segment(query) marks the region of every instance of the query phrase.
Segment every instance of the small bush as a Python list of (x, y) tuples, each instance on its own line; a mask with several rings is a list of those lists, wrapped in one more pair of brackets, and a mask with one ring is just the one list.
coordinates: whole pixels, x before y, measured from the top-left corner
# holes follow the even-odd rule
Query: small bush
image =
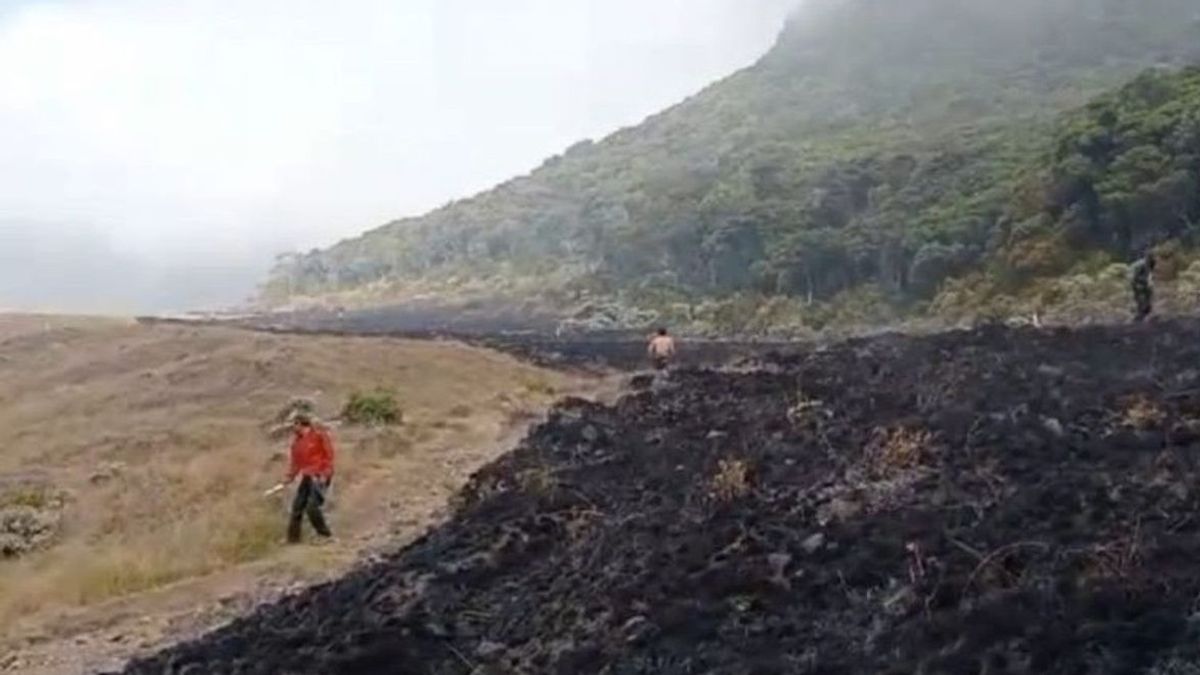
[(38, 509), (27, 506), (13, 506), (0, 510), (0, 558), (10, 558), (25, 555), (48, 545), (58, 534), (62, 517), (56, 512)]
[(58, 537), (62, 523), (62, 515), (67, 499), (66, 494), (43, 485), (19, 485), (0, 492), (0, 559), (19, 557), (47, 547)]
[(370, 393), (356, 392), (350, 396), (342, 411), (341, 416), (343, 420), (352, 424), (379, 426), (400, 424), (402, 420), (402, 413), (393, 393), (386, 390), (377, 390)]

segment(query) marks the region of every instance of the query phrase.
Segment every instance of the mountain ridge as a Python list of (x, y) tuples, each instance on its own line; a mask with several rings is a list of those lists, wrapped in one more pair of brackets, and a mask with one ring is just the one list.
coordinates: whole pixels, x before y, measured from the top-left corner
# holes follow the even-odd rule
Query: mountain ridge
[(913, 312), (964, 270), (985, 260), (1016, 178), (1052, 138), (1056, 118), (1147, 68), (1184, 66), (1200, 56), (1200, 15), (1184, 1), (1153, 0), (1134, 9), (1110, 0), (1023, 0), (1000, 7), (927, 0), (901, 8), (864, 0), (821, 3), (793, 16), (765, 56), (678, 104), (598, 141), (581, 141), (524, 176), (421, 216), (395, 221), (327, 249), (283, 258), (264, 288), (264, 297), (279, 303), (312, 295), (369, 305), (429, 293), (448, 297), (495, 296), (534, 301), (577, 314), (581, 305), (607, 304), (630, 310), (612, 320), (622, 323), (653, 315), (674, 322), (690, 321), (698, 305), (720, 306), (739, 294), (796, 300), (808, 308), (848, 294), (870, 294), (882, 318)]

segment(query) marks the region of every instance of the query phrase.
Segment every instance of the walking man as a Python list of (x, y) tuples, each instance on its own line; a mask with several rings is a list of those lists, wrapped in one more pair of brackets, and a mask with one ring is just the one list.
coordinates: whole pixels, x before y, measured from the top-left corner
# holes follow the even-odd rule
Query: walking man
[(666, 370), (676, 353), (676, 346), (674, 338), (670, 336), (666, 328), (659, 328), (656, 335), (650, 340), (647, 351), (649, 357), (655, 370), (660, 371)]
[(298, 543), (301, 538), (302, 522), (306, 514), (318, 536), (329, 538), (332, 534), (326, 522), (322, 509), (333, 477), (334, 457), (334, 445), (327, 431), (315, 425), (311, 416), (303, 411), (293, 417), (293, 439), (290, 455), (290, 465), (284, 484), (291, 484), (298, 476), (300, 481), (295, 494), (287, 530), (288, 543)]
[(1149, 253), (1131, 267), (1131, 287), (1135, 303), (1135, 310), (1134, 321), (1138, 323), (1145, 321), (1153, 311), (1153, 298), (1154, 294), (1153, 279), (1156, 261), (1153, 253)]

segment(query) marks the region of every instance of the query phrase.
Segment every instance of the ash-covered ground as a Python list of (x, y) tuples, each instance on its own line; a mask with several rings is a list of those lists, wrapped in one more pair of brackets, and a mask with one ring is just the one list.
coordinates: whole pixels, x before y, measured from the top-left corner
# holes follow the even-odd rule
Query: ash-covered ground
[(338, 580), (266, 606), (205, 637), (128, 666), (126, 673), (398, 673), (460, 675), (471, 673), (671, 673), (1176, 674), (1200, 672), (1200, 324), (1190, 321), (1144, 326), (1050, 330), (989, 328), (924, 337), (887, 336), (759, 359), (755, 367), (724, 371), (685, 368), (608, 406), (566, 400), (512, 452), (477, 474), (460, 494), (453, 518), (412, 545)]

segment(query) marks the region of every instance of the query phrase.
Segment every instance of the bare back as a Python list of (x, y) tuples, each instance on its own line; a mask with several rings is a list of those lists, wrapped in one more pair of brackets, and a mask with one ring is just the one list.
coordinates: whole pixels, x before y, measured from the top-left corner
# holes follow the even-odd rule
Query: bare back
[(676, 351), (676, 346), (674, 338), (670, 336), (658, 335), (653, 338), (649, 343), (648, 352), (652, 357), (665, 358), (669, 358), (674, 356)]

